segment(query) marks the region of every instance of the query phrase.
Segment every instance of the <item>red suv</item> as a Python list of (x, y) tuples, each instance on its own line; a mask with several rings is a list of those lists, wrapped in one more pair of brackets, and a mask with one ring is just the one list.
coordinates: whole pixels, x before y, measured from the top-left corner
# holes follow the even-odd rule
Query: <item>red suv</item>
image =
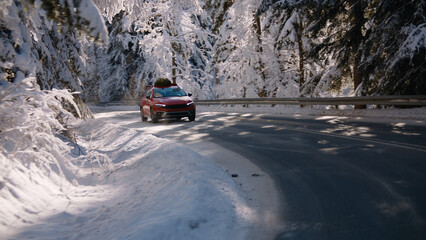
[(191, 94), (187, 94), (183, 89), (176, 85), (172, 85), (165, 87), (160, 87), (156, 86), (148, 88), (141, 101), (140, 108), (140, 112), (142, 121), (147, 121), (148, 115), (155, 124), (159, 119), (172, 118), (176, 119), (180, 119), (184, 117), (188, 117), (189, 121), (195, 121), (196, 111), (195, 105), (192, 99), (190, 98)]

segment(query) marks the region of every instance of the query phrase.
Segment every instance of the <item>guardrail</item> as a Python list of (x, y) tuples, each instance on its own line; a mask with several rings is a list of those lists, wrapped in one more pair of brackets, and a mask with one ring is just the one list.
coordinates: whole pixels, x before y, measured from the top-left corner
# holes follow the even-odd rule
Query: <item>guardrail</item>
[[(248, 105), (252, 104), (259, 105), (387, 105), (410, 106), (426, 106), (426, 95), (415, 95), (413, 96), (369, 96), (347, 97), (310, 98), (305, 98), (301, 97), (295, 98), (253, 98), (231, 99), (201, 100), (195, 100), (196, 105), (234, 105), (239, 104)], [(139, 99), (134, 101), (118, 101), (97, 103), (97, 105), (104, 106), (134, 105), (139, 105)]]
[(426, 106), (426, 95), (419, 95), (415, 96), (370, 96), (348, 97), (308, 98), (257, 98), (235, 99), (228, 99), (206, 100), (198, 100), (194, 102), (198, 105), (212, 105), (243, 104), (247, 105), (251, 104), (284, 105), (394, 105), (417, 106)]
[(111, 101), (107, 102), (91, 103), (86, 103), (89, 105), (104, 106), (121, 106), (125, 105), (129, 106), (134, 105), (139, 105), (140, 103), (140, 101), (135, 101), (137, 100), (131, 101), (132, 100), (128, 100), (124, 101)]

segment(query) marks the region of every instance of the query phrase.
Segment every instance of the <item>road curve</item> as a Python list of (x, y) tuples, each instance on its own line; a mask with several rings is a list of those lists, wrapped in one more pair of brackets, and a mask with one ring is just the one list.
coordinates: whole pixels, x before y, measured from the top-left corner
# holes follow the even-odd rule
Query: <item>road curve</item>
[(157, 129), (154, 134), (161, 137), (174, 139), (180, 142), (209, 141), (248, 159), (258, 166), (272, 178), (279, 191), (281, 205), (279, 226), (280, 230), (275, 239), (357, 239), (382, 239), (386, 240), (399, 239), (426, 239), (426, 124), (421, 122), (412, 125), (399, 121), (380, 123), (353, 121), (340, 117), (296, 118), (269, 116), (258, 116), (250, 114), (215, 113), (206, 112), (199, 113), (195, 122), (182, 121), (156, 124), (144, 123), (144, 127), (164, 126)]

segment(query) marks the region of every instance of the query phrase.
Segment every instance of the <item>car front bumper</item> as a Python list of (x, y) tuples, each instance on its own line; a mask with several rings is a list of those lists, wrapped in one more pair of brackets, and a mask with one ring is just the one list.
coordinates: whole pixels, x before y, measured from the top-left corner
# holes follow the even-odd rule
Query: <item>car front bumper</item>
[(195, 116), (195, 109), (191, 109), (193, 110), (181, 111), (175, 111), (171, 112), (157, 111), (156, 114), (157, 118), (161, 118), (165, 119), (170, 118), (175, 118), (190, 117)]

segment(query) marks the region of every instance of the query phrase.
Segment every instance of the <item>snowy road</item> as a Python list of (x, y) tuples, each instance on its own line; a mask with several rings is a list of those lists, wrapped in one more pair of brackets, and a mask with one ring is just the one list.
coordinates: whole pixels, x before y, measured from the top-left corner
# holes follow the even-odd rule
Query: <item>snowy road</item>
[[(220, 131), (209, 131), (208, 139), (248, 158), (267, 172), (276, 182), (282, 194), (281, 198), (284, 205), (282, 211), (283, 229), (277, 239), (425, 239), (426, 235), (426, 174), (426, 126), (409, 126), (397, 121), (387, 124), (352, 121), (339, 117), (319, 117), (315, 119), (297, 119), (277, 117), (262, 117), (258, 119), (251, 117), (241, 117), (237, 115), (229, 118), (227, 122), (235, 122), (232, 126)], [(212, 125), (219, 127), (225, 123), (218, 121)], [(200, 121), (209, 121), (205, 116)]]
[[(138, 128), (162, 138), (172, 139), (197, 150), (207, 143), (213, 144), (255, 163), (273, 179), (279, 191), (280, 208), (278, 214), (262, 220), (269, 220), (267, 233), (277, 232), (277, 239), (426, 239), (426, 233), (426, 140), (426, 127), (424, 121), (402, 120), (367, 120), (328, 116), (310, 117), (294, 116), (288, 117), (259, 114), (199, 112), (196, 122), (191, 123), (183, 121), (155, 124), (149, 123), (141, 123), (137, 111), (116, 115), (111, 121), (121, 120), (127, 127)], [(266, 206), (275, 201), (265, 201), (259, 205), (265, 209), (277, 209), (277, 206)], [(232, 173), (241, 176), (248, 173), (242, 169), (240, 173), (235, 166)], [(251, 193), (256, 198), (259, 202), (259, 194)], [(247, 183), (237, 177), (242, 185)], [(264, 198), (270, 198), (267, 194)]]

